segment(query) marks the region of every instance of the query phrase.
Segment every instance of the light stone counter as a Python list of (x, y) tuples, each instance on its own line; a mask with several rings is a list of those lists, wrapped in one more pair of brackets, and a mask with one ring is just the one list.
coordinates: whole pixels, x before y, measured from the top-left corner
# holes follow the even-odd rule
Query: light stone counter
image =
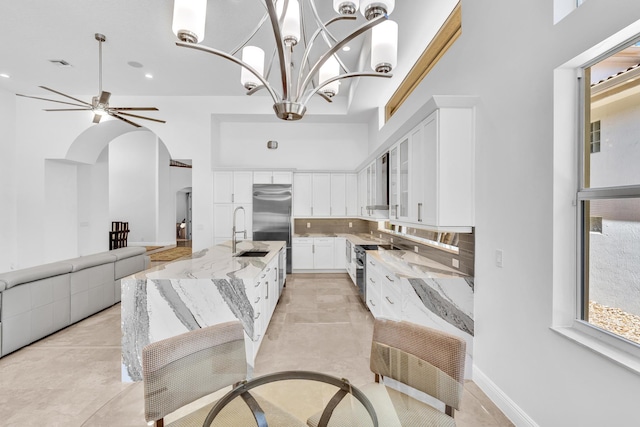
[(285, 242), (262, 242), (240, 241), (237, 247), (238, 251), (268, 251), (267, 256), (246, 258), (232, 256), (230, 242), (199, 251), (175, 261), (143, 271), (122, 280), (122, 381), (138, 381), (142, 380), (141, 359), (142, 349), (145, 345), (192, 330), (234, 320), (240, 320), (244, 327), (248, 361), (250, 370), (260, 341), (256, 342), (259, 330), (269, 324), (264, 322), (265, 316), (259, 322), (254, 319), (255, 310), (265, 311), (254, 305), (256, 292), (254, 284), (264, 276), (264, 271), (271, 262), (278, 262), (278, 253), (285, 247)]
[(297, 238), (316, 238), (327, 237), (343, 237), (347, 239), (352, 243), (356, 245), (377, 244), (389, 244), (389, 242), (375, 236), (371, 234), (363, 233), (352, 234), (350, 233), (297, 233), (292, 237)]

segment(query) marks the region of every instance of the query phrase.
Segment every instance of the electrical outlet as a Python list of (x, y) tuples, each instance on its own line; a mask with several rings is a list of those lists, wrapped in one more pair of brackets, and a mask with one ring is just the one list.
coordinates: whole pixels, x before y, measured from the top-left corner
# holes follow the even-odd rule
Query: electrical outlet
[(352, 228), (352, 222), (349, 222), (348, 224), (349, 228)]
[(382, 234), (379, 234), (379, 238), (382, 239)]
[(311, 223), (309, 222), (307, 222), (306, 226), (308, 227), (306, 228), (311, 228)]
[(391, 244), (392, 243), (394, 242), (394, 241), (392, 237), (390, 239)]
[(455, 268), (459, 268), (459, 260), (454, 258), (452, 260), (452, 266)]
[(503, 252), (501, 249), (497, 249), (495, 252), (495, 262), (497, 267), (502, 268), (503, 266)]
[(419, 251), (419, 250), (418, 246), (414, 246), (414, 252), (418, 253)]

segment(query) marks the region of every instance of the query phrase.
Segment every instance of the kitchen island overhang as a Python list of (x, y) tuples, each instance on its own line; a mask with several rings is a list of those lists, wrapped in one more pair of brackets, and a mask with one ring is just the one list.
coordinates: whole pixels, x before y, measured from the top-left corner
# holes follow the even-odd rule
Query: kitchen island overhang
[[(238, 253), (232, 254), (230, 241), (122, 279), (121, 325), (122, 329), (122, 381), (142, 381), (141, 355), (143, 347), (151, 343), (192, 330), (237, 319), (242, 323), (245, 333), (245, 340), (249, 372), (253, 371), (254, 359), (279, 296), (279, 276), (278, 272), (280, 257), (285, 256), (286, 241), (243, 241), (238, 243)], [(261, 257), (241, 257), (236, 255), (247, 251), (268, 253)]]

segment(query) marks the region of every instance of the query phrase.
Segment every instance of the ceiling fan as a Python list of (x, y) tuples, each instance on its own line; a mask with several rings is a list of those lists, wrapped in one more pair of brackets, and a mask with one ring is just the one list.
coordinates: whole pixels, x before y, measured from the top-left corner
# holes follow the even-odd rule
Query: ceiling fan
[(99, 43), (99, 95), (93, 97), (91, 103), (86, 102), (44, 86), (38, 86), (41, 88), (70, 99), (77, 102), (74, 103), (19, 94), (16, 96), (19, 96), (70, 105), (81, 108), (47, 109), (43, 111), (93, 111), (94, 114), (93, 123), (99, 123), (103, 115), (109, 115), (136, 127), (142, 126), (122, 116), (138, 118), (162, 123), (166, 123), (166, 121), (129, 113), (128, 111), (159, 111), (154, 107), (110, 107), (109, 104), (111, 93), (102, 90), (102, 43), (106, 41), (106, 37), (102, 34), (96, 33), (95, 38)]

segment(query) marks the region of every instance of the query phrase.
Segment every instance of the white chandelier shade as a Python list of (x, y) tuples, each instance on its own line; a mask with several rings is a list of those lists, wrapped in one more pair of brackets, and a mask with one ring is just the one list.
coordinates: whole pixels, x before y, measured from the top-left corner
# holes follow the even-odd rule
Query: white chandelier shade
[(372, 29), (372, 34), (371, 65), (372, 69), (378, 72), (388, 72), (397, 66), (397, 52), (398, 30), (398, 26), (396, 22), (389, 20), (385, 21)]
[[(285, 13), (282, 28), (283, 41), (296, 45), (300, 39), (301, 28), (300, 25), (300, 9), (298, 0), (288, 0), (287, 9)], [(278, 18), (281, 18), (284, 5), (287, 1), (285, 0), (278, 0), (276, 6)]]
[(175, 35), (180, 39), (187, 39), (194, 43), (199, 43), (204, 39), (205, 33), (206, 14), (207, 6), (207, 0), (174, 0), (174, 10), (172, 28)]
[[(276, 116), (284, 120), (299, 120), (304, 116), (307, 104), (316, 93), (330, 103), (339, 90), (340, 82), (345, 79), (364, 77), (392, 77), (390, 71), (397, 65), (397, 23), (388, 21), (388, 9), (393, 10), (395, 2), (391, 0), (366, 1), (362, 0), (333, 0), (334, 9), (340, 14), (325, 22), (321, 20), (314, 0), (256, 0), (256, 7), (261, 5), (266, 8), (266, 12), (253, 31), (249, 33), (235, 50), (228, 52), (198, 44), (203, 38), (206, 15), (206, 0), (174, 0), (174, 15), (173, 30), (179, 39), (178, 46), (202, 51), (224, 58), (241, 66), (241, 83), (247, 90), (247, 95), (251, 95), (264, 88), (273, 99)], [(341, 49), (358, 36), (365, 34), (372, 28), (372, 42), (372, 66), (376, 72), (360, 70), (350, 71), (338, 55)], [(248, 44), (264, 25), (269, 20), (275, 41), (272, 56), (265, 68), (265, 51)], [(355, 13), (360, 8), (366, 18), (366, 22), (358, 26), (345, 36), (339, 39), (332, 34), (331, 25), (340, 21), (357, 21)], [(279, 64), (279, 70), (282, 92), (277, 92), (269, 76), (275, 58)], [(390, 29), (375, 33), (377, 28), (391, 23)], [(319, 53), (318, 45), (323, 42), (326, 46), (324, 53)], [(300, 48), (303, 55), (294, 57), (294, 48)], [(315, 23), (316, 29), (310, 36), (309, 23)], [(369, 12), (365, 14), (363, 8), (366, 3), (369, 7)], [(305, 17), (304, 30), (301, 17)]]
[(319, 80), (321, 88), (322, 93), (323, 93), (330, 98), (338, 94), (339, 90), (340, 80), (335, 80), (327, 84), (322, 84), (325, 82), (340, 75), (340, 66), (335, 56), (331, 56), (321, 67), (319, 73)]
[[(265, 53), (261, 48), (254, 46), (245, 46), (242, 50), (242, 61), (254, 68), (262, 76), (264, 72), (264, 61)], [(251, 72), (247, 68), (243, 67), (241, 69), (241, 83), (248, 91), (256, 87), (260, 84), (260, 80)]]

